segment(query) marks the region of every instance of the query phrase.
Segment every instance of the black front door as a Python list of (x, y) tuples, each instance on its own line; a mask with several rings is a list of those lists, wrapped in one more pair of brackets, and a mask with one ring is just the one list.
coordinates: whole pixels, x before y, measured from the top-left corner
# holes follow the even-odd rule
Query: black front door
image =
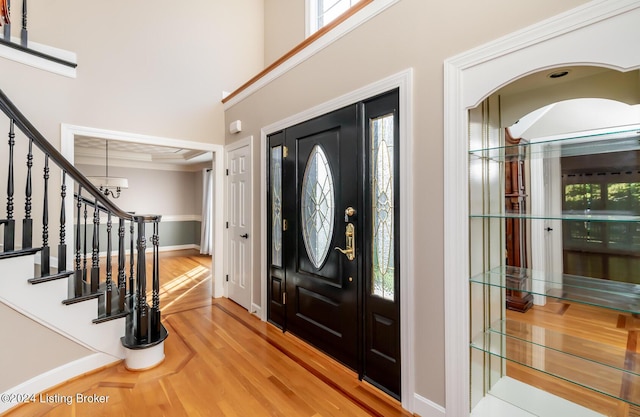
[(365, 378), (396, 396), (400, 394), (399, 321), (399, 305), (397, 272), (397, 230), (394, 226), (397, 216), (397, 174), (397, 91), (343, 108), (269, 136), (269, 250), (268, 317), (271, 322), (307, 341), (358, 372), (361, 378)]

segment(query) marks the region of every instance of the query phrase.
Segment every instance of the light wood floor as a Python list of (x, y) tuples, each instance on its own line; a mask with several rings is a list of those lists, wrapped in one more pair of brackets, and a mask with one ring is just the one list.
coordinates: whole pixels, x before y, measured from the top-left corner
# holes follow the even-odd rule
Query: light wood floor
[[(577, 356), (591, 358), (594, 362), (607, 363), (618, 368), (632, 371), (640, 376), (640, 320), (630, 314), (577, 303), (559, 302), (548, 298), (546, 306), (535, 306), (525, 313), (507, 311), (507, 317), (522, 334), (533, 333), (527, 326), (534, 325), (539, 336), (544, 331), (544, 344), (563, 352), (570, 352)], [(587, 384), (617, 396), (626, 397), (636, 402), (640, 399), (640, 377), (627, 376), (621, 377), (621, 372), (612, 372), (605, 367), (594, 365), (585, 365), (585, 361), (572, 360), (571, 355), (558, 355), (551, 349), (543, 356), (538, 356), (540, 349), (530, 345), (525, 351), (518, 351), (516, 355), (522, 355), (522, 363), (529, 361), (537, 361), (537, 367), (542, 365), (550, 372), (558, 372), (573, 380), (581, 379)], [(507, 375), (532, 385), (608, 416), (623, 417), (640, 417), (640, 407), (616, 399), (583, 387), (512, 362), (507, 362)]]
[[(236, 417), (283, 416), (410, 416), (397, 401), (358, 379), (354, 373), (297, 339), (256, 318), (228, 299), (211, 299), (211, 259), (192, 253), (170, 253), (161, 255), (161, 302), (164, 323), (170, 334), (165, 343), (166, 360), (154, 369), (142, 372), (128, 372), (121, 363), (75, 379), (45, 392), (52, 397), (74, 396), (71, 405), (36, 402), (22, 405), (6, 413), (2, 417), (33, 416), (225, 416)], [(105, 404), (78, 403), (74, 400), (77, 394), (109, 397)]]

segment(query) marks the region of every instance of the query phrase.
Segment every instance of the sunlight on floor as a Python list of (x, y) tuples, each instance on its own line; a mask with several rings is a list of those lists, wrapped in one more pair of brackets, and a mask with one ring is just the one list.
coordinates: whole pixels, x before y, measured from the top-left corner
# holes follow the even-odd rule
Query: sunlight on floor
[(161, 299), (165, 296), (186, 287), (198, 282), (201, 280), (203, 274), (209, 273), (209, 269), (203, 266), (198, 266), (188, 271), (164, 284), (160, 288), (160, 297)]
[[(201, 284), (210, 283), (211, 279), (210, 269), (204, 266), (199, 265), (173, 278), (161, 285), (159, 295), (160, 303), (164, 312), (170, 307), (197, 289), (201, 289)], [(147, 298), (152, 297), (152, 291), (147, 291)]]

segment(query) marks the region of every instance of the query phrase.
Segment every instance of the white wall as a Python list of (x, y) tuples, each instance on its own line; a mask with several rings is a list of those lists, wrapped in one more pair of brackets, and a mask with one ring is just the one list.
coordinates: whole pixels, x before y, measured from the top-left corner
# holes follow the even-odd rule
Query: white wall
[[(202, 172), (156, 170), (110, 166), (109, 171), (109, 176), (123, 177), (128, 178), (129, 188), (122, 190), (120, 198), (114, 200), (117, 205), (123, 209), (141, 214), (159, 214), (165, 216), (200, 216), (202, 208)], [(76, 166), (85, 176), (104, 175), (104, 166), (98, 166), (79, 164)]]
[[(148, 3), (116, 0), (109, 3), (89, 2), (78, 0), (61, 0), (30, 4), (28, 20), (31, 40), (75, 52), (78, 58), (78, 76), (75, 80), (49, 74), (9, 61), (0, 62), (0, 70), (6, 81), (1, 88), (12, 98), (16, 99), (27, 116), (55, 142), (60, 122), (128, 132), (187, 139), (196, 141), (222, 143), (223, 115), (220, 102), (222, 91), (231, 91), (263, 67), (263, 0), (237, 0), (232, 2), (221, 0), (200, 1), (181, 4), (164, 0), (154, 2), (151, 8)], [(14, 2), (14, 19), (19, 22), (18, 2)], [(20, 24), (12, 26), (15, 34), (19, 34)]]
[(45, 372), (93, 353), (88, 349), (62, 336), (48, 328), (26, 317), (0, 302), (0, 319), (4, 335), (11, 335), (11, 337), (3, 337), (3, 341), (0, 345), (0, 366), (2, 373), (0, 380), (0, 393), (5, 391)]
[(264, 61), (265, 67), (284, 55), (294, 47), (305, 39), (305, 22), (304, 17), (306, 0), (265, 0), (264, 32), (265, 36), (264, 51)]

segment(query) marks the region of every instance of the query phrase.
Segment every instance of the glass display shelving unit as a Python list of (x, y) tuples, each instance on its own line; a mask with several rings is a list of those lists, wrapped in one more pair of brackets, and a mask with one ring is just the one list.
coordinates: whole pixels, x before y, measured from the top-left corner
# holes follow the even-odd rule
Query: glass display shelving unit
[[(640, 410), (640, 283), (640, 175), (640, 130), (636, 126), (611, 132), (559, 137), (527, 143), (509, 138), (507, 133), (471, 140), (469, 154), (470, 316), (471, 410), (488, 397), (497, 398), (512, 407), (523, 410), (521, 415), (636, 415)], [(598, 161), (601, 167), (590, 173), (587, 165), (581, 173), (569, 172), (572, 161)]]

